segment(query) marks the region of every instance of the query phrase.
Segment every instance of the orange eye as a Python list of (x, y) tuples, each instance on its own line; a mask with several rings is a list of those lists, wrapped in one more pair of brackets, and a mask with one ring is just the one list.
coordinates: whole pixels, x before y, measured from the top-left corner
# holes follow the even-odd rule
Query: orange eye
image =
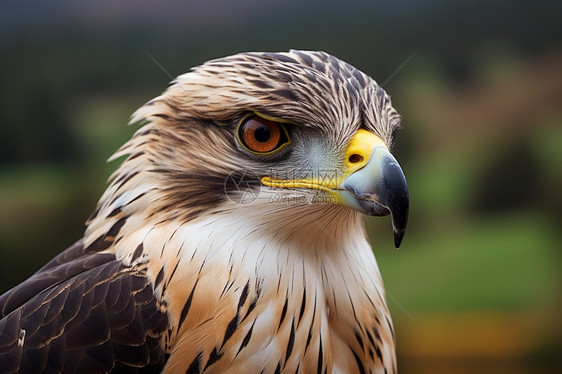
[(283, 124), (257, 116), (251, 116), (242, 120), (238, 130), (238, 137), (244, 147), (251, 152), (259, 154), (271, 154), (289, 143), (287, 132)]

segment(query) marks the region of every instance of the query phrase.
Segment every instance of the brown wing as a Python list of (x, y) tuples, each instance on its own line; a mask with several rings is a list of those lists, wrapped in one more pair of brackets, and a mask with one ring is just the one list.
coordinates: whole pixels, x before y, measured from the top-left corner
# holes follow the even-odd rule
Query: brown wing
[(167, 316), (154, 296), (151, 283), (147, 280), (143, 271), (125, 266), (110, 253), (86, 253), (78, 242), (41, 269), (27, 280), (0, 297), (0, 367), (3, 373), (76, 372), (80, 373), (95, 372), (161, 372), (167, 358), (161, 348), (160, 341), (168, 326)]

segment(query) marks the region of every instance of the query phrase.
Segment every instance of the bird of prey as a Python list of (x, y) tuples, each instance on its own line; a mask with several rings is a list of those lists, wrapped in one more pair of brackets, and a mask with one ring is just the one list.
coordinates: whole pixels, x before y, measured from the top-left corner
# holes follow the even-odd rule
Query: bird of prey
[(108, 372), (219, 373), (396, 373), (394, 334), (380, 273), (364, 228), (363, 215), (391, 215), (396, 247), (400, 246), (408, 216), (408, 190), (403, 172), (390, 151), (400, 119), (387, 94), (371, 77), (325, 52), (294, 51), (283, 53), (244, 53), (209, 61), (178, 77), (165, 92), (134, 112), (131, 122), (142, 125), (111, 159), (124, 158), (88, 220), (84, 236), (37, 271), (32, 276), (0, 297), (0, 372), (5, 373), (104, 373)]

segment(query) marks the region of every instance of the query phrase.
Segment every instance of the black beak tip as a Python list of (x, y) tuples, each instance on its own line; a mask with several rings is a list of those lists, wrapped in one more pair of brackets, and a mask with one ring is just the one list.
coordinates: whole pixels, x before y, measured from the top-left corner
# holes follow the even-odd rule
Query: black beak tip
[(396, 249), (399, 249), (400, 246), (405, 233), (406, 232), (402, 230), (400, 231), (394, 231), (394, 241)]

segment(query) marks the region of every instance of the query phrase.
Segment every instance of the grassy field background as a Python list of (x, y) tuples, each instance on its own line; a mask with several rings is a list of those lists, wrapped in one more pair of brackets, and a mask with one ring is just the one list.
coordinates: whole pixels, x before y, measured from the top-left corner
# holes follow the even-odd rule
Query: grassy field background
[(4, 135), (0, 139), (0, 293), (16, 284), (82, 235), (85, 221), (105, 188), (105, 181), (117, 164), (104, 162), (136, 130), (125, 125), (132, 111), (165, 89), (170, 78), (210, 58), (247, 50), (323, 49), (357, 66), (385, 85), (404, 120), (395, 151), (408, 179), (411, 201), (410, 224), (400, 251), (393, 250), (389, 219), (367, 218), (366, 223), (386, 286), (397, 334), (399, 362), (402, 373), (555, 373), (562, 369), (561, 215), (562, 201), (562, 30), (557, 20), (562, 13), (560, 5), (514, 1), (469, 2), (403, 1), (385, 5), (356, 2), (267, 3), (248, 0), (235, 5), (219, 0), (196, 9), (193, 3), (171, 2), (160, 8), (145, 2), (115, 5), (107, 0), (96, 6), (57, 1), (50, 8), (35, 0), (28, 3), (5, 2), (0, 5), (0, 125)]

